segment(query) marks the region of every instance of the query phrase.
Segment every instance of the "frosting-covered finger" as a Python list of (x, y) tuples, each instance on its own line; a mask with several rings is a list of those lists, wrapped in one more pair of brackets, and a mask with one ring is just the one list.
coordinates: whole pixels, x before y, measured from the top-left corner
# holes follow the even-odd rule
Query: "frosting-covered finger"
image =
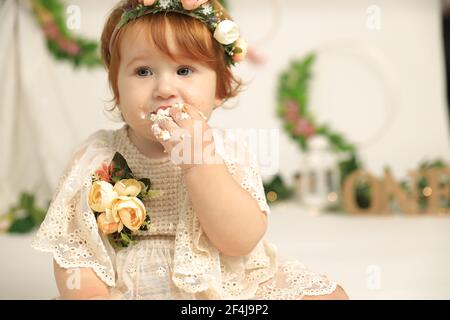
[(171, 135), (169, 131), (161, 128), (158, 123), (156, 123), (152, 125), (152, 131), (156, 138), (157, 138), (163, 141), (167, 141), (171, 139)]

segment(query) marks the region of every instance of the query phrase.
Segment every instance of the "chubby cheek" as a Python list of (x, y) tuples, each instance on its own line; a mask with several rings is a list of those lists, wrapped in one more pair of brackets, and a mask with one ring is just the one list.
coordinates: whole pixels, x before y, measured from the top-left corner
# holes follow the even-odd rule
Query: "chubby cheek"
[(120, 105), (124, 113), (125, 112), (134, 112), (145, 106), (145, 102), (148, 101), (146, 95), (147, 90), (137, 81), (119, 78), (118, 87), (120, 98)]
[[(189, 97), (185, 99), (186, 102), (199, 110), (203, 113), (209, 118), (213, 110), (215, 99), (214, 92), (216, 91), (212, 90), (208, 90), (207, 88), (204, 88), (204, 90), (191, 90), (189, 93)], [(205, 94), (206, 92), (210, 92), (212, 94)]]
[[(208, 81), (203, 81), (199, 88), (202, 88), (203, 90), (198, 91), (199, 100), (202, 102), (199, 107), (200, 112), (201, 110), (209, 119), (213, 111), (216, 101), (216, 83), (217, 79), (216, 74), (211, 72), (208, 77)], [(207, 84), (205, 87), (205, 82)]]
[(148, 120), (142, 119), (143, 112), (148, 109), (146, 107), (150, 98), (149, 99), (150, 90), (144, 88), (141, 84), (130, 81), (122, 80), (119, 78), (118, 86), (120, 98), (120, 109), (126, 123), (141, 136), (156, 141), (156, 139), (152, 133), (151, 126), (152, 123)]

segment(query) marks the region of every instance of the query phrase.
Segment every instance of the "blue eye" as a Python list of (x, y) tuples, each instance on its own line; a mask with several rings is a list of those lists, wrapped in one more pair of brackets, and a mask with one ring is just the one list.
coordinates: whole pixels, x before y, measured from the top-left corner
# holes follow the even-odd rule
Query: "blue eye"
[(194, 71), (191, 68), (187, 67), (183, 67), (179, 69), (178, 68), (177, 74), (183, 76), (188, 76)]
[(151, 70), (147, 67), (138, 67), (140, 68), (136, 69), (135, 73), (140, 77), (145, 77), (149, 76), (153, 74)]

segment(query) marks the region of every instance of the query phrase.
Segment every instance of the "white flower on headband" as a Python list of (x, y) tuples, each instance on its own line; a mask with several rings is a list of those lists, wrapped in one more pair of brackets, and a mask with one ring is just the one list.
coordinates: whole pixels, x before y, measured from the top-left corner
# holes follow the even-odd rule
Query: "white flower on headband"
[(168, 8), (171, 3), (171, 0), (160, 0), (159, 3), (161, 8), (166, 9)]
[(202, 6), (202, 10), (203, 14), (208, 15), (210, 15), (213, 11), (213, 7), (209, 4), (205, 4)]
[(238, 25), (234, 22), (230, 20), (222, 20), (218, 25), (214, 33), (214, 37), (218, 42), (222, 44), (227, 45), (234, 43), (238, 38), (239, 40), (240, 33)]

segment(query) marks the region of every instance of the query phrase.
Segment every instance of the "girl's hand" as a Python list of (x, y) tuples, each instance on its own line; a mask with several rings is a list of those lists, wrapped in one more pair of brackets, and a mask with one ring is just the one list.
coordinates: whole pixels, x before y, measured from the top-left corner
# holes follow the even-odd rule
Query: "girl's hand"
[[(197, 165), (207, 162), (214, 161), (213, 156), (215, 156), (215, 148), (211, 130), (206, 121), (207, 119), (202, 112), (190, 105), (184, 104), (182, 109), (172, 106), (169, 110), (170, 117), (160, 120), (155, 123), (159, 126), (153, 127), (153, 132), (155, 136), (165, 149), (171, 156), (173, 162), (181, 167), (184, 172)], [(170, 139), (161, 134), (159, 129), (166, 130), (170, 133)]]

